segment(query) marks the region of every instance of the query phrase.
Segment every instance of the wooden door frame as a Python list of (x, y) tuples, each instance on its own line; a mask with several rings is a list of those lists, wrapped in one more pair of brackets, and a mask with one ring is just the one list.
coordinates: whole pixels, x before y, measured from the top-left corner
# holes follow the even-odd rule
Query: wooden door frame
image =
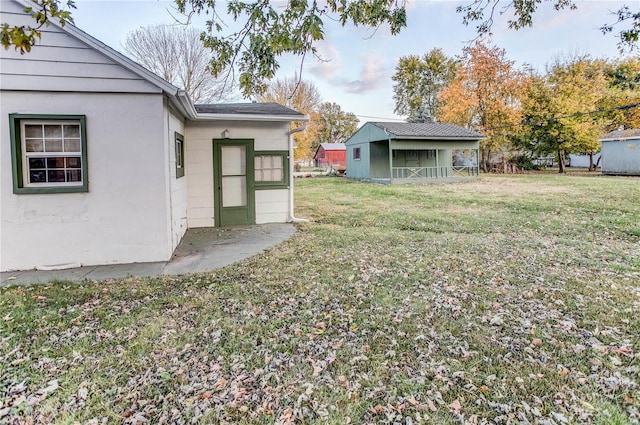
[(214, 182), (214, 223), (216, 227), (222, 227), (222, 178), (221, 155), (219, 155), (222, 146), (237, 146), (241, 145), (246, 147), (246, 185), (247, 195), (248, 223), (242, 224), (255, 224), (256, 213), (255, 204), (255, 196), (254, 143), (254, 139), (213, 139), (213, 156)]

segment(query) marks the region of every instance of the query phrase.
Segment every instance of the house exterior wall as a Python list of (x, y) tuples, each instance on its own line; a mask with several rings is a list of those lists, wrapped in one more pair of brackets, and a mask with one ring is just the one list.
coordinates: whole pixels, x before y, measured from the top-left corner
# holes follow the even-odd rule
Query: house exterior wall
[(369, 144), (370, 152), (370, 173), (368, 178), (374, 179), (388, 179), (390, 175), (389, 164), (389, 158), (388, 153), (389, 149), (387, 140), (382, 142), (377, 142)]
[[(176, 161), (176, 139), (175, 134), (178, 133), (184, 137), (185, 133), (185, 125), (184, 121), (180, 115), (172, 111), (165, 100), (164, 112), (166, 131), (166, 136), (164, 145), (165, 149), (165, 157), (167, 158), (166, 175), (168, 191), (167, 196), (168, 211), (170, 212), (167, 226), (170, 232), (171, 247), (172, 251), (176, 248), (184, 235), (188, 227), (187, 218), (187, 185), (186, 168), (184, 176), (177, 178)], [(184, 144), (189, 142), (184, 138)]]
[[(187, 177), (187, 218), (189, 227), (215, 227), (213, 149), (213, 139), (222, 138), (223, 131), (228, 130), (227, 135), (230, 139), (254, 139), (254, 151), (278, 151), (289, 150), (289, 122), (215, 121), (193, 121), (186, 124), (186, 147), (185, 154), (186, 160), (185, 169)], [(285, 222), (289, 221), (289, 189), (274, 189), (266, 190), (256, 190), (255, 197), (256, 223)]]
[[(382, 130), (368, 123), (364, 125), (345, 142), (346, 150), (346, 173), (348, 178), (363, 179), (368, 179), (372, 178), (370, 158), (371, 158), (371, 151), (370, 142), (376, 140), (388, 140), (388, 135)], [(360, 148), (361, 153), (359, 161), (354, 159), (353, 154), (355, 148)]]
[(326, 151), (325, 156), (326, 164), (329, 165), (346, 167), (346, 150), (334, 150), (332, 151)]
[[(1, 210), (0, 271), (51, 267), (158, 261), (171, 257), (172, 248), (167, 227), (166, 172), (167, 159), (163, 145), (166, 139), (163, 122), (163, 98), (161, 94), (69, 93), (49, 93), (5, 91), (3, 78), (0, 107), (0, 206)], [(88, 167), (86, 171), (88, 180), (88, 193), (14, 194), (12, 184), (11, 142), (8, 126), (10, 113), (39, 114), (77, 114), (86, 116)]]
[[(14, 49), (2, 50), (0, 57), (0, 71), (2, 78), (1, 84), (3, 90), (52, 91), (99, 92), (114, 92), (161, 93), (161, 89), (152, 84), (76, 38), (66, 33), (54, 24), (41, 28), (42, 36), (29, 53), (22, 55)], [(34, 19), (24, 13), (22, 6), (12, 1), (2, 0), (0, 4), (0, 22), (16, 25), (34, 25)]]
[(321, 167), (326, 165), (326, 161), (325, 150), (322, 146), (319, 146), (314, 157), (314, 165), (318, 167)]
[(640, 137), (619, 141), (603, 141), (601, 152), (602, 156), (601, 165), (602, 174), (636, 175), (640, 175)]

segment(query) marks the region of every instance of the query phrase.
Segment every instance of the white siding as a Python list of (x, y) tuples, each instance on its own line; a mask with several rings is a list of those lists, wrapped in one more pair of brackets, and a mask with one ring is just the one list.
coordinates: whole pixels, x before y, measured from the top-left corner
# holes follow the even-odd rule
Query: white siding
[(255, 194), (256, 208), (256, 224), (273, 223), (278, 223), (287, 222), (289, 217), (289, 189), (279, 189), (277, 190), (257, 190)]
[[(176, 178), (176, 157), (175, 132), (179, 133), (184, 137), (185, 135), (185, 128), (183, 120), (178, 115), (173, 113), (165, 105), (165, 115), (167, 123), (167, 143), (166, 143), (168, 162), (168, 170), (167, 175), (169, 179), (168, 185), (169, 191), (168, 195), (170, 216), (169, 219), (169, 226), (171, 234), (171, 246), (173, 251), (179, 243), (187, 229), (187, 179), (186, 175), (180, 178)], [(185, 137), (184, 144), (188, 143)]]
[[(22, 55), (13, 48), (0, 51), (0, 85), (3, 90), (58, 91), (126, 92), (161, 93), (160, 89), (98, 51), (53, 25), (42, 28), (42, 37), (28, 54)], [(10, 0), (1, 0), (0, 5), (0, 22), (16, 25), (33, 25), (35, 21), (22, 11), (22, 6)]]
[[(162, 145), (166, 137), (163, 122), (163, 95), (137, 94), (106, 94), (3, 92), (0, 107), (0, 174), (1, 188), (0, 199), (1, 211), (0, 270), (16, 270), (40, 267), (142, 262), (167, 260), (172, 252), (171, 242), (168, 238), (167, 219), (166, 155)], [(9, 134), (7, 126), (9, 113), (50, 114), (86, 114), (89, 192), (85, 193), (51, 194), (14, 194), (12, 188), (12, 171)]]
[[(223, 130), (228, 130), (228, 138), (233, 139), (253, 139), (255, 151), (270, 150), (289, 150), (289, 124), (284, 122), (215, 121), (208, 122), (189, 122), (186, 131), (186, 169), (188, 189), (188, 201), (187, 214), (189, 227), (211, 227), (215, 225), (214, 212), (214, 200), (213, 139), (221, 139)], [(256, 190), (256, 223), (281, 222), (286, 222), (288, 218), (289, 194), (287, 189), (280, 190)]]

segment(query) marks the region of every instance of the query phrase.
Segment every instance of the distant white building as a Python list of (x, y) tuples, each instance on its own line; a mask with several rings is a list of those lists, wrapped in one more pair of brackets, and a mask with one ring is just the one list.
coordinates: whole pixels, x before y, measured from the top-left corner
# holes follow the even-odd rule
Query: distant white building
[[(290, 135), (290, 121), (307, 121), (302, 114), (277, 104), (193, 105), (186, 93), (70, 24), (62, 27), (52, 20), (51, 25), (42, 28), (42, 37), (30, 53), (22, 55), (12, 49), (2, 51), (0, 58), (0, 182), (1, 221), (0, 226), (0, 271), (72, 267), (83, 265), (164, 261), (169, 259), (188, 228), (291, 221), (293, 203), (291, 177), (292, 142)], [(33, 4), (24, 0), (2, 0), (0, 4), (0, 22), (16, 25), (34, 25), (34, 20), (23, 11)]]
[[(590, 156), (587, 154), (568, 154), (569, 162), (569, 166), (575, 168), (588, 168), (590, 165)], [(593, 165), (597, 164), (601, 156), (600, 152), (598, 152), (593, 154)]]
[(602, 144), (602, 163), (601, 168), (603, 174), (616, 175), (625, 175), (640, 176), (640, 129), (630, 129), (611, 132), (598, 139)]

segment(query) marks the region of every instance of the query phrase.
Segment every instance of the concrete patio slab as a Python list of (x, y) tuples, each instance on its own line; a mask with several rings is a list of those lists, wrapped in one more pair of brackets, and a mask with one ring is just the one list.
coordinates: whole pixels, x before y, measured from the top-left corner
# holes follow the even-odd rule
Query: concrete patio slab
[(223, 267), (257, 254), (286, 240), (295, 234), (296, 230), (292, 223), (286, 223), (220, 228), (197, 228), (188, 230), (170, 260), (166, 262), (158, 262), (89, 266), (59, 270), (32, 270), (0, 273), (0, 286), (46, 283), (54, 281), (70, 281), (120, 279), (131, 277), (148, 277), (162, 275), (178, 275), (208, 271)]

